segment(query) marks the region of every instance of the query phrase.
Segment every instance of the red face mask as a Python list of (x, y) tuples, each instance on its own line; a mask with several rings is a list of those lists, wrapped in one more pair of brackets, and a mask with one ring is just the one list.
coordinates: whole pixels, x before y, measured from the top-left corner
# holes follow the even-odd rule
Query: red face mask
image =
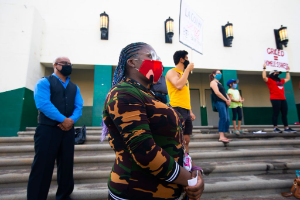
[(144, 60), (139, 69), (137, 70), (141, 73), (147, 78), (154, 83), (157, 83), (161, 76), (163, 72), (163, 68), (162, 63), (161, 61), (151, 60)]

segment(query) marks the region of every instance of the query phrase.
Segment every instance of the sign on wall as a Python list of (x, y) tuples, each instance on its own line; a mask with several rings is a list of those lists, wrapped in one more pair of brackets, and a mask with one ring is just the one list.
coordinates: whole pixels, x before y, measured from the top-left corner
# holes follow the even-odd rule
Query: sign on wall
[(273, 70), (286, 71), (289, 66), (288, 65), (288, 56), (287, 52), (282, 50), (270, 48), (266, 48), (265, 53), (265, 59), (266, 69), (269, 71)]
[(187, 0), (181, 0), (180, 14), (179, 21), (179, 41), (193, 50), (201, 54), (203, 54), (203, 20), (198, 16), (196, 12), (195, 13), (187, 3)]

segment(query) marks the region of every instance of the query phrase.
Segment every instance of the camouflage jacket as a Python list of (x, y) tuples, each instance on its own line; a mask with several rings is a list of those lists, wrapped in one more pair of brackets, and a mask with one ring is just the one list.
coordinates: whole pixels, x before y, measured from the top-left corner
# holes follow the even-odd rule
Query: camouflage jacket
[(182, 186), (172, 183), (178, 176), (183, 162), (182, 133), (181, 128), (182, 120), (173, 108), (170, 107), (154, 98), (148, 90), (133, 80), (128, 79), (124, 82), (121, 82), (111, 89), (107, 96), (104, 106), (103, 113), (103, 119), (109, 131), (109, 143), (115, 152), (116, 158), (108, 182), (109, 192), (118, 199), (161, 199), (177, 199), (180, 195), (182, 191)]

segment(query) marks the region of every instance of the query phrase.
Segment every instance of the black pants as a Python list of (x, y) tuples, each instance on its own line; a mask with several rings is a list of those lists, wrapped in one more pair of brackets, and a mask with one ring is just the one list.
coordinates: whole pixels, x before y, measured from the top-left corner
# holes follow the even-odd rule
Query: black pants
[(48, 193), (52, 177), (55, 161), (56, 159), (57, 165), (57, 178), (58, 188), (56, 194), (56, 200), (63, 200), (70, 199), (69, 196), (72, 192), (74, 187), (73, 173), (74, 153), (74, 128), (66, 132), (61, 130), (59, 127), (55, 126), (38, 125), (34, 136), (35, 148), (35, 155), (30, 174), (28, 183), (27, 192), (27, 200), (46, 200)]
[(180, 113), (182, 116), (184, 121), (183, 132), (184, 135), (190, 135), (192, 134), (193, 126), (190, 114), (190, 110), (184, 108), (178, 107), (173, 107), (173, 109)]
[(277, 122), (279, 113), (281, 110), (282, 119), (282, 123), (283, 121), (284, 126), (288, 126), (287, 115), (288, 108), (287, 101), (285, 100), (271, 100), (272, 105), (273, 109), (273, 114), (272, 119), (274, 127), (275, 126), (277, 126)]
[(242, 119), (242, 108), (240, 107), (235, 107), (237, 108), (232, 108), (233, 118), (233, 119), (231, 120), (236, 121), (236, 117), (238, 114), (238, 121), (241, 121)]

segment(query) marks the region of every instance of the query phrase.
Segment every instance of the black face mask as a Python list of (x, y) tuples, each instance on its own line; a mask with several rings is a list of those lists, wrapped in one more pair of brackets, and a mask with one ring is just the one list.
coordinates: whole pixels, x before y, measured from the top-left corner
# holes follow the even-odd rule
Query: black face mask
[(184, 65), (184, 69), (186, 69), (190, 62), (187, 60), (186, 59), (183, 63)]
[(69, 76), (72, 72), (72, 65), (62, 65), (62, 69), (60, 71), (57, 69), (61, 74), (65, 76)]
[(275, 74), (273, 73), (268, 76), (268, 77), (275, 81), (279, 81), (280, 82), (281, 81), (279, 77), (279, 74)]

